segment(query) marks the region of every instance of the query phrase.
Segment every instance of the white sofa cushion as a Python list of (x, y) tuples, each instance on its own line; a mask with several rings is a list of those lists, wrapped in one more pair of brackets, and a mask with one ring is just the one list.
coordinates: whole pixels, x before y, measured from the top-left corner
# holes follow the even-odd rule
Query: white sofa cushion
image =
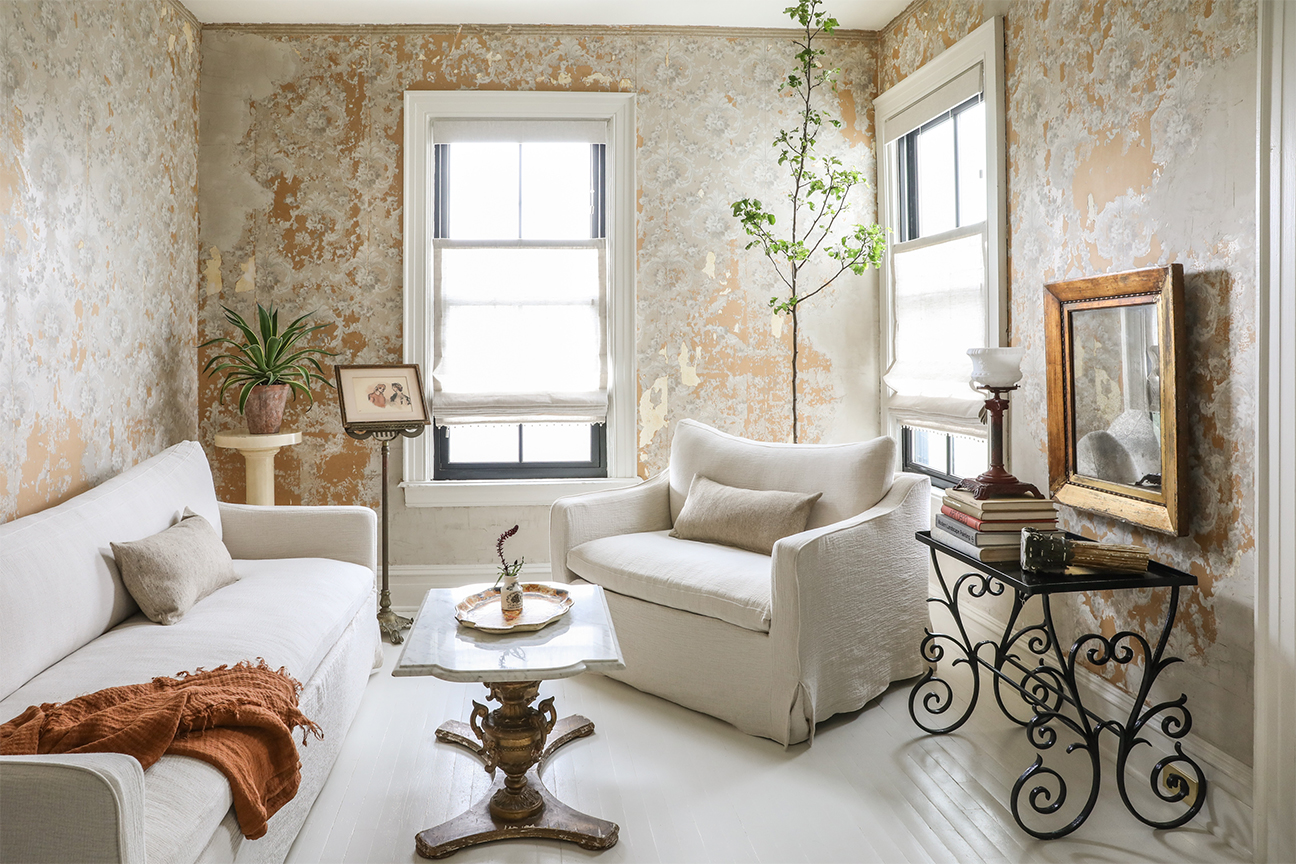
[(573, 548), (568, 556), (567, 567), (584, 579), (616, 593), (716, 619), (756, 632), (769, 632), (771, 609), (771, 557), (731, 547), (669, 537), (668, 530), (614, 536), (593, 540)]
[(9, 720), (31, 705), (61, 701), (109, 687), (150, 681), (154, 677), (263, 657), (272, 668), (283, 667), (300, 682), (308, 680), (358, 610), (371, 596), (374, 575), (365, 567), (329, 559), (235, 560), (239, 581), (217, 591), (198, 602), (180, 622), (167, 626), (156, 624), (139, 613), (31, 680), (0, 702), (0, 723)]
[(782, 444), (759, 442), (730, 435), (687, 418), (678, 423), (672, 442), (669, 472), (671, 523), (678, 518), (694, 476), (699, 473), (719, 484), (747, 489), (823, 494), (812, 510), (806, 527), (816, 528), (842, 521), (874, 507), (890, 489), (895, 468), (895, 442), (887, 436), (864, 442), (833, 445)]
[(209, 465), (200, 444), (187, 440), (54, 508), (0, 525), (0, 645), (5, 661), (0, 666), (0, 700), (6, 697), (36, 675), (135, 613), (138, 609), (123, 585), (112, 557), (108, 543), (138, 540), (173, 526), (186, 506), (205, 518), (221, 536), (221, 522)]

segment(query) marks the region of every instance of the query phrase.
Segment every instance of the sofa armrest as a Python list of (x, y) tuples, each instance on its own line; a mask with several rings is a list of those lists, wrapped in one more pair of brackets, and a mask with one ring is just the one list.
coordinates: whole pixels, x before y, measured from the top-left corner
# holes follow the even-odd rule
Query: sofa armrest
[(222, 503), (220, 507), (224, 543), (234, 559), (301, 558), (327, 558), (358, 564), (377, 572), (377, 516), (371, 508), (356, 506), (261, 506)]
[(555, 581), (569, 582), (578, 576), (566, 567), (568, 551), (586, 542), (608, 536), (670, 529), (672, 527), (669, 504), (669, 479), (666, 472), (661, 472), (643, 483), (630, 488), (583, 494), (558, 499), (552, 506), (550, 517), (550, 549), (552, 573)]
[[(826, 692), (840, 693), (849, 703), (853, 681), (861, 680), (860, 669), (872, 669), (885, 674), (887, 682), (919, 673), (919, 647), (928, 619), (926, 605), (928, 578), (927, 549), (914, 538), (916, 532), (930, 528), (930, 486), (926, 476), (898, 473), (888, 494), (872, 508), (849, 519), (781, 539), (774, 546), (771, 633), (786, 642), (785, 650), (813, 706), (821, 682)], [(858, 708), (862, 701), (849, 707), (823, 706), (822, 716)]]
[(0, 757), (0, 861), (144, 862), (144, 776), (139, 762), (131, 756), (113, 753)]

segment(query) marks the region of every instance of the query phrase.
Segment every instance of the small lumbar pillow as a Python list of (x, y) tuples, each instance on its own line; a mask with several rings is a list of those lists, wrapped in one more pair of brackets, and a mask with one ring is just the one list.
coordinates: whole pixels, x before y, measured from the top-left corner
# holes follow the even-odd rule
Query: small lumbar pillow
[(162, 532), (137, 541), (110, 544), (125, 586), (149, 620), (167, 625), (177, 623), (199, 600), (218, 589), (237, 581), (230, 554), (208, 521), (186, 508), (180, 522)]
[(779, 539), (804, 531), (812, 509), (823, 493), (806, 494), (780, 491), (760, 491), (721, 485), (697, 473), (692, 480), (686, 500), (670, 534), (677, 538), (728, 545), (771, 556), (774, 543)]

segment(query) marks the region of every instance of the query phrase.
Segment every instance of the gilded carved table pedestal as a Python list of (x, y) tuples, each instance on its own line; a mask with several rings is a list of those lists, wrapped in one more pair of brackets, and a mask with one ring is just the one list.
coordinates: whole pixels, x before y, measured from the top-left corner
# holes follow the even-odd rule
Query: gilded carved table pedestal
[(577, 714), (558, 720), (552, 696), (535, 705), (541, 681), (573, 676), (582, 672), (625, 668), (601, 588), (591, 586), (563, 586), (574, 598), (570, 613), (541, 631), (512, 634), (492, 634), (460, 627), (454, 617), (455, 604), (483, 586), (428, 591), (393, 674), (397, 676), (432, 675), (450, 681), (478, 681), (486, 684), (490, 700), (500, 703), (493, 711), (475, 701), (469, 723), (451, 719), (437, 728), (437, 740), (465, 747), (481, 759), (494, 781), (488, 792), (462, 814), (416, 835), (416, 853), (427, 858), (442, 858), (469, 846), (496, 840), (535, 838), (565, 840), (596, 851), (616, 844), (619, 828), (615, 823), (584, 814), (562, 803), (544, 786), (539, 775), (548, 759), (566, 743), (594, 733), (593, 722)]

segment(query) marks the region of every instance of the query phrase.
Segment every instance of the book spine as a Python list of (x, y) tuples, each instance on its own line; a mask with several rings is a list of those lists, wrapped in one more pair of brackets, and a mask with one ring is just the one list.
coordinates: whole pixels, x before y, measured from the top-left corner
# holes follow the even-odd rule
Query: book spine
[(931, 533), (932, 538), (968, 556), (982, 561), (986, 560), (983, 556), (988, 550), (974, 546), (946, 532), (937, 526)]
[(996, 520), (980, 519), (959, 510), (947, 504), (943, 504), (940, 513), (979, 531), (996, 532), (1015, 532), (1025, 527), (1037, 528), (1043, 530), (1050, 529), (1056, 525), (1056, 519), (1039, 515), (1034, 517), (1017, 520), (1002, 519)]
[(940, 529), (972, 546), (979, 546), (977, 530), (942, 514), (937, 517), (936, 524)]
[(940, 513), (973, 529), (980, 529), (982, 520), (954, 508), (947, 504), (943, 504)]

